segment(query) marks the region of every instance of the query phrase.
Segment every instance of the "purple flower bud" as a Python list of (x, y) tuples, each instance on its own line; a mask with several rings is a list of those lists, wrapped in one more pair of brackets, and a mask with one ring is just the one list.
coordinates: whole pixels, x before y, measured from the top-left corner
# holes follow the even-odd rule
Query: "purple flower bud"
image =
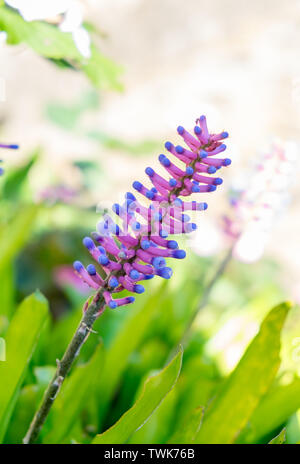
[[(113, 299), (112, 295), (125, 289), (130, 292), (143, 293), (145, 288), (136, 281), (150, 280), (156, 275), (166, 279), (171, 277), (172, 269), (166, 266), (166, 258), (184, 259), (186, 255), (185, 250), (179, 250), (177, 240), (167, 240), (168, 235), (190, 233), (197, 228), (196, 224), (190, 222), (190, 218), (185, 211), (203, 211), (207, 209), (207, 202), (185, 201), (181, 199), (195, 193), (199, 194), (215, 191), (217, 186), (222, 184), (222, 179), (209, 176), (232, 162), (229, 158), (213, 158), (217, 154), (222, 153), (227, 147), (220, 141), (229, 136), (227, 132), (216, 134), (209, 134), (205, 116), (201, 116), (197, 121), (193, 136), (179, 125), (177, 131), (188, 148), (179, 145), (175, 146), (170, 142), (165, 142), (165, 147), (184, 167), (179, 167), (163, 154), (159, 154), (159, 161), (167, 172), (168, 180), (161, 176), (151, 167), (147, 167), (145, 171), (152, 185), (148, 188), (138, 181), (133, 182), (133, 188), (148, 200), (146, 205), (140, 203), (131, 192), (126, 192), (124, 205), (114, 204), (112, 209), (122, 222), (121, 228), (108, 214), (97, 226), (98, 233), (92, 233), (92, 238), (101, 245), (96, 247), (93, 240), (87, 237), (82, 241), (98, 265), (102, 266), (102, 272), (98, 274), (96, 266), (89, 264), (86, 269), (78, 260), (74, 264), (75, 270), (85, 282), (93, 288), (103, 287), (103, 296), (107, 305), (112, 309), (134, 302), (134, 297)], [(105, 279), (99, 276), (105, 274)]]

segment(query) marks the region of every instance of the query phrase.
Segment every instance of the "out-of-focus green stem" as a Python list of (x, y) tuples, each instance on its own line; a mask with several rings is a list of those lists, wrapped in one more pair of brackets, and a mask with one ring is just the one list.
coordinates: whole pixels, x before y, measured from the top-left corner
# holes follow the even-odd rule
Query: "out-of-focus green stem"
[(196, 318), (199, 313), (207, 304), (209, 300), (212, 291), (215, 285), (219, 279), (224, 273), (226, 269), (232, 258), (233, 246), (231, 246), (217, 268), (214, 274), (204, 289), (200, 302), (196, 309), (191, 316), (181, 339), (180, 344), (184, 347), (190, 335), (193, 324)]

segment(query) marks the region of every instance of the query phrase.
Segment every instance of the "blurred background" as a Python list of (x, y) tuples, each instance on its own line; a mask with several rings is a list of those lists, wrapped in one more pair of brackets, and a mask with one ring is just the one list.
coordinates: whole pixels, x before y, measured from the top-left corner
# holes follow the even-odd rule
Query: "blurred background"
[[(268, 150), (271, 142), (276, 138), (299, 143), (300, 67), (298, 57), (300, 38), (299, 26), (300, 2), (260, 1), (189, 1), (171, 0), (146, 2), (142, 0), (116, 0), (113, 10), (109, 1), (83, 1), (85, 18), (95, 25), (101, 35), (98, 41), (102, 51), (123, 67), (124, 92), (93, 92), (89, 83), (82, 74), (67, 70), (59, 72), (55, 66), (38, 56), (24, 44), (14, 47), (1, 46), (1, 78), (5, 91), (0, 105), (1, 131), (2, 138), (19, 142), (22, 149), (16, 154), (12, 154), (6, 162), (16, 164), (38, 145), (43, 148), (43, 159), (48, 179), (41, 179), (41, 173), (33, 181), (36, 189), (42, 188), (52, 176), (76, 189), (79, 177), (67, 167), (74, 160), (94, 160), (101, 165), (105, 179), (99, 180), (94, 201), (114, 200), (119, 191), (125, 191), (133, 180), (142, 176), (145, 164), (154, 163), (166, 139), (173, 138), (178, 123), (192, 129), (195, 120), (201, 113), (206, 114), (212, 130), (229, 130), (229, 152), (234, 164), (226, 173), (224, 187), (210, 201), (210, 218), (216, 213), (231, 179), (261, 151)], [(282, 262), (286, 283), (296, 287), (300, 264), (298, 258), (300, 225), (297, 215), (297, 203), (299, 192), (296, 185), (293, 192), (293, 200), (285, 216), (272, 231), (267, 251)]]
[[(191, 130), (200, 114), (206, 114), (210, 132), (229, 131), (227, 156), (233, 160), (230, 168), (222, 170), (223, 185), (213, 194), (203, 196), (210, 206), (199, 220), (199, 231), (187, 240), (188, 259), (175, 265), (175, 276), (168, 288), (166, 311), (154, 333), (155, 345), (142, 353), (151, 368), (150, 352), (166, 354), (179, 341), (189, 316), (199, 304), (204, 285), (214, 274), (230, 245), (228, 234), (224, 233), (223, 215), (231, 215), (229, 192), (234, 186), (246, 190), (259, 156), (270, 153), (272, 144), (281, 147), (288, 154), (289, 168), (284, 186), (277, 195), (285, 199), (264, 233), (262, 249), (252, 251), (257, 239), (256, 234), (246, 243), (247, 259), (234, 259), (210, 295), (210, 304), (201, 311), (195, 323), (195, 338), (191, 343), (205, 345), (205, 354), (214, 358), (222, 372), (227, 373), (233, 368), (256, 331), (259, 322), (272, 305), (287, 297), (300, 303), (299, 214), (299, 186), (300, 59), (300, 1), (236, 0), (151, 0), (114, 0), (88, 0), (80, 2), (86, 27), (103, 56), (109, 57), (110, 63), (102, 62), (106, 84), (95, 85), (80, 68), (37, 55), (35, 48), (21, 42), (13, 46), (6, 43), (6, 37), (0, 34), (0, 134), (2, 143), (19, 143), (19, 151), (2, 153), (6, 175), (0, 179), (2, 194), (2, 227), (15, 221), (16, 242), (9, 245), (9, 235), (1, 250), (9, 250), (3, 285), (10, 289), (11, 281), (5, 284), (9, 268), (15, 284), (14, 291), (6, 290), (6, 307), (39, 287), (49, 299), (53, 317), (58, 319), (73, 307), (80, 307), (89, 291), (74, 277), (70, 266), (76, 258), (88, 263), (88, 257), (81, 243), (82, 237), (94, 230), (101, 210), (121, 198), (135, 179), (143, 180), (145, 166), (158, 167), (157, 156), (164, 151), (165, 140), (180, 141), (175, 129), (179, 124)], [(299, 313), (291, 315), (285, 357), (285, 367), (299, 371), (300, 361), (292, 353), (298, 346)], [(119, 323), (118, 314), (104, 322), (103, 335), (108, 341)], [(124, 383), (129, 382), (138, 360), (136, 353)], [(165, 339), (170, 313), (175, 320), (171, 334)], [(154, 294), (157, 284), (149, 283), (147, 295)], [(123, 410), (128, 402), (125, 388), (121, 401)], [(39, 209), (38, 214), (26, 210), (34, 205)], [(4, 29), (0, 13), (0, 30)]]

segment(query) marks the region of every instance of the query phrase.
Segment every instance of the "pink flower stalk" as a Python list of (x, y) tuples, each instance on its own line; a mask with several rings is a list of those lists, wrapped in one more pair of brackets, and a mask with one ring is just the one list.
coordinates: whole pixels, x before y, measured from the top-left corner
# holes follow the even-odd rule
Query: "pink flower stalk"
[[(224, 217), (224, 232), (235, 241), (234, 254), (237, 258), (247, 261), (254, 261), (262, 255), (268, 232), (270, 231), (277, 217), (284, 209), (289, 199), (288, 190), (291, 184), (291, 179), (294, 168), (294, 161), (289, 150), (284, 150), (281, 146), (273, 145), (269, 153), (262, 155), (255, 167), (252, 175), (248, 175), (248, 186), (242, 190), (232, 190), (230, 201), (232, 208), (232, 214)], [(242, 249), (247, 249), (244, 260)]]
[(184, 140), (186, 147), (179, 145), (175, 146), (170, 142), (166, 142), (165, 149), (179, 160), (180, 167), (163, 154), (159, 155), (159, 161), (169, 175), (167, 179), (161, 176), (148, 166), (145, 171), (153, 186), (149, 188), (136, 180), (132, 187), (143, 197), (146, 203), (141, 202), (129, 191), (125, 196), (125, 201), (122, 205), (114, 204), (112, 208), (118, 219), (118, 224), (107, 213), (97, 226), (97, 232), (92, 233), (93, 239), (85, 236), (83, 243), (101, 270), (91, 263), (85, 268), (81, 262), (75, 260), (74, 267), (76, 272), (90, 287), (96, 290), (103, 287), (103, 294), (106, 304), (111, 308), (119, 307), (133, 302), (135, 297), (129, 296), (113, 300), (113, 295), (125, 290), (134, 293), (144, 293), (144, 287), (139, 283), (157, 276), (168, 279), (172, 276), (172, 269), (166, 265), (166, 258), (183, 259), (186, 255), (185, 250), (179, 250), (176, 240), (167, 240), (169, 235), (190, 233), (197, 228), (185, 211), (201, 211), (207, 208), (206, 202), (184, 201), (180, 197), (188, 197), (194, 193), (213, 192), (222, 182), (222, 178), (210, 176), (222, 167), (230, 165), (231, 159), (215, 157), (227, 148), (221, 141), (228, 137), (228, 133), (212, 134), (208, 132), (205, 115), (197, 119), (193, 136), (180, 125), (176, 130)]
[[(7, 145), (5, 144), (0, 144), (0, 148), (13, 149), (18, 149), (19, 147), (18, 145), (14, 144)], [(0, 176), (1, 176), (4, 174), (4, 170), (1, 166), (0, 168)], [(3, 161), (1, 160), (0, 160), (1, 163)]]

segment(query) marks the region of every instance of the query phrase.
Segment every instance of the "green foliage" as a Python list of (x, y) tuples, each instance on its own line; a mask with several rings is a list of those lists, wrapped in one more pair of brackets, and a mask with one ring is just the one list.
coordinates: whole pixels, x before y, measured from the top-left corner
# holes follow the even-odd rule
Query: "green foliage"
[(140, 396), (131, 409), (124, 414), (116, 424), (102, 434), (97, 436), (92, 443), (95, 444), (109, 444), (126, 443), (133, 433), (144, 424), (174, 386), (178, 378), (181, 369), (182, 357), (182, 351), (180, 351), (170, 363), (167, 367), (166, 367), (158, 374), (150, 377), (146, 383)]
[(288, 385), (278, 385), (271, 389), (269, 393), (261, 402), (253, 414), (246, 430), (242, 437), (243, 441), (249, 443), (256, 442), (276, 429), (286, 422), (293, 412), (300, 408), (300, 379), (297, 378)]
[(12, 413), (17, 400), (19, 391), (24, 380), (27, 369), (41, 331), (47, 319), (48, 313), (48, 305), (46, 299), (38, 291), (36, 293), (27, 298), (22, 302), (13, 318), (6, 335), (6, 361), (0, 364), (0, 378), (6, 380), (0, 383), (0, 443), (2, 441)]
[[(276, 267), (267, 260), (249, 269), (233, 262), (228, 273), (221, 278), (212, 292), (210, 302), (200, 313), (185, 344), (183, 360), (181, 352), (168, 364), (179, 345), (191, 316), (198, 307), (208, 274), (213, 270), (211, 260), (201, 260), (190, 255), (186, 261), (174, 264), (174, 279), (163, 284), (157, 279), (146, 283), (146, 292), (130, 307), (107, 311), (96, 322), (94, 328), (97, 333), (91, 333), (63, 385), (39, 438), (39, 443), (165, 443), (180, 444), (207, 443), (284, 443), (286, 430), (286, 443), (297, 443), (300, 438), (298, 416), (300, 392), (300, 381), (296, 375), (284, 376), (285, 372), (293, 368), (289, 346), (297, 350), (294, 340), (300, 325), (298, 308), (290, 311), (291, 322), (285, 325), (282, 341), (284, 349), (280, 352), (282, 329), (290, 304), (284, 303), (267, 313), (274, 301), (283, 300), (283, 293), (278, 282)], [(2, 443), (21, 443), (48, 383), (54, 373), (56, 359), (60, 359), (80, 320), (83, 302), (88, 297), (69, 285), (54, 280), (57, 267), (69, 265), (77, 257), (86, 263), (87, 255), (80, 245), (82, 237), (94, 226), (96, 215), (73, 206), (62, 205), (52, 208), (33, 204), (27, 176), (39, 168), (34, 154), (27, 162), (1, 179), (2, 187), (0, 243), (0, 334), (7, 343), (7, 360), (0, 363), (0, 375), (5, 381), (0, 384), (0, 435)], [(73, 109), (75, 114), (73, 119), (66, 114), (65, 124), (76, 130), (79, 126), (81, 114), (96, 104), (91, 95), (77, 101)], [(94, 167), (89, 161), (78, 160), (75, 164), (85, 178), (86, 185), (90, 186)], [(37, 293), (18, 304), (37, 285), (48, 296), (54, 318), (48, 319), (47, 301)], [(241, 360), (228, 367), (226, 357), (239, 343)], [(250, 324), (261, 328), (252, 341), (244, 335)], [(225, 331), (226, 345), (214, 350)], [(230, 323), (239, 329), (230, 336)], [(87, 217), (87, 231), (80, 226)]]
[(272, 310), (267, 316), (263, 322), (260, 331), (250, 345), (236, 368), (230, 376), (225, 382), (204, 417), (203, 424), (195, 439), (196, 443), (230, 443), (234, 442), (247, 423), (262, 397), (268, 390), (272, 384), (280, 364), (280, 335), (286, 316), (291, 305), (287, 303), (283, 303)]
[(280, 433), (269, 442), (269, 444), (284, 444), (286, 440), (286, 429), (284, 428)]
[(101, 54), (99, 50), (92, 44), (92, 54), (90, 59), (84, 58), (77, 49), (72, 37), (71, 33), (62, 32), (61, 30), (53, 25), (40, 21), (27, 22), (16, 12), (4, 5), (0, 6), (0, 28), (7, 33), (8, 41), (9, 45), (16, 45), (20, 43), (25, 43), (30, 47), (38, 54), (44, 57), (52, 60), (58, 64), (65, 62), (75, 68), (82, 70), (94, 85), (98, 88), (111, 89), (120, 91), (123, 88), (119, 81), (119, 77), (121, 70), (113, 61)]

